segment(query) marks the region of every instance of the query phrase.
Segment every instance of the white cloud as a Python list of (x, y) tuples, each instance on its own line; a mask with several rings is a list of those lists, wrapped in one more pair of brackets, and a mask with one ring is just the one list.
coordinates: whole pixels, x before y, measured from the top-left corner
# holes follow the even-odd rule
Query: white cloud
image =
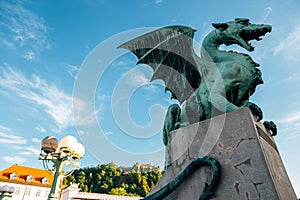
[(10, 128), (0, 125), (0, 143), (5, 144), (26, 144), (26, 139), (20, 136), (13, 134), (13, 130)]
[(21, 151), (23, 152), (19, 152), (18, 155), (22, 155), (27, 156), (31, 155), (32, 153), (28, 151)]
[(110, 96), (106, 95), (98, 95), (97, 98), (98, 103), (99, 102), (103, 102), (109, 100)]
[(79, 67), (74, 65), (70, 65), (70, 64), (66, 66), (67, 70), (67, 73), (72, 77), (76, 79), (78, 70), (79, 70)]
[(13, 43), (8, 41), (4, 39), (0, 40), (0, 42), (1, 42), (7, 47), (11, 49), (15, 49), (15, 47)]
[(22, 137), (16, 135), (8, 134), (0, 133), (0, 143), (5, 144), (26, 144), (26, 139), (25, 139)]
[[(26, 139), (20, 136), (13, 134), (13, 130), (11, 128), (1, 125), (0, 126), (0, 144), (7, 144), (11, 146), (9, 147), (20, 151), (16, 153), (18, 155), (14, 156), (4, 156), (2, 157), (5, 162), (12, 163), (22, 163), (27, 161), (27, 159), (23, 156), (35, 156), (39, 155), (40, 152), (39, 147), (33, 146), (28, 146), (26, 145), (27, 143)], [(39, 142), (41, 141), (36, 138), (32, 138), (33, 143), (34, 142)]]
[(272, 11), (272, 7), (269, 6), (265, 8), (266, 13), (262, 21), (265, 22), (268, 17)]
[(299, 59), (300, 43), (300, 25), (298, 25), (291, 31), (289, 35), (285, 37), (285, 39), (280, 42), (274, 49), (273, 47), (273, 55), (283, 54), (286, 59), (292, 61), (296, 61)]
[(41, 140), (37, 138), (32, 138), (31, 140), (33, 141), (31, 142), (38, 143), (40, 144), (41, 142)]
[(31, 155), (35, 156), (40, 154), (40, 150), (39, 147), (33, 146), (23, 146), (17, 145), (19, 146), (13, 146), (13, 148), (17, 150), (22, 150), (17, 153), (17, 154), (22, 155)]
[(293, 123), (300, 122), (300, 111), (298, 112), (294, 112), (294, 113), (283, 118), (277, 121), (280, 123)]
[(144, 72), (140, 70), (136, 69), (138, 70), (131, 70), (123, 75), (123, 77), (128, 77), (127, 82), (131, 86), (141, 86), (149, 83), (150, 82), (148, 78), (146, 77)]
[(37, 148), (32, 146), (28, 146), (30, 147), (25, 147), (24, 150), (26, 150), (31, 153), (32, 156), (32, 153), (36, 155), (39, 155), (40, 153), (40, 149)]
[(41, 133), (45, 133), (46, 131), (44, 127), (39, 126), (34, 129)]
[(296, 81), (300, 80), (300, 73), (295, 73), (286, 78), (282, 80), (283, 82), (288, 81)]
[(103, 134), (107, 136), (107, 135), (111, 135), (114, 134), (110, 131), (106, 132)]
[(82, 130), (78, 130), (78, 134), (83, 135), (87, 133), (86, 131)]
[(29, 61), (31, 61), (35, 59), (35, 53), (34, 52), (30, 50), (31, 51), (26, 52), (26, 54), (22, 57), (25, 59)]
[(48, 48), (51, 46), (49, 41), (47, 37), (48, 31), (43, 18), (40, 17), (34, 13), (24, 7), (22, 1), (13, 2), (5, 1), (0, 1), (0, 17), (2, 22), (1, 26), (0, 33), (5, 39), (0, 39), (1, 42), (7, 47), (20, 50), (22, 53), (24, 59), (31, 60), (36, 59), (35, 55)]
[(119, 82), (118, 85), (123, 86), (127, 89), (133, 87), (138, 88), (142, 86), (143, 88), (144, 89), (149, 91), (150, 92), (157, 92), (158, 88), (159, 89), (158, 85), (163, 85), (161, 86), (165, 87), (165, 85), (163, 81), (159, 79), (155, 79), (154, 81), (150, 82), (150, 75), (152, 74), (152, 70), (149, 68), (145, 66), (141, 66), (143, 67), (138, 67), (131, 70), (122, 75), (122, 81)]
[(13, 130), (11, 128), (1, 125), (0, 126), (0, 132), (10, 132)]
[[(74, 104), (74, 108), (75, 114), (74, 118), (76, 119), (76, 125), (79, 126), (89, 125), (97, 123), (96, 118), (97, 120), (97, 114), (104, 108), (102, 103), (99, 104), (97, 109), (96, 110), (92, 109), (90, 109), (91, 107), (88, 103), (81, 100), (81, 99), (76, 98), (73, 100)], [(83, 134), (85, 133), (81, 133), (79, 130), (79, 134)]]
[(18, 156), (4, 156), (3, 159), (5, 162), (10, 163), (22, 163), (26, 162), (26, 159), (24, 157)]
[(130, 59), (122, 58), (123, 59), (118, 59), (114, 61), (111, 65), (111, 67), (115, 69), (124, 72), (122, 71), (127, 71), (133, 68), (134, 67), (136, 67), (136, 61)]
[(283, 117), (280, 119), (276, 121), (279, 125), (281, 131), (279, 132), (285, 133), (289, 135), (289, 137), (293, 138), (295, 137), (299, 137), (300, 121), (300, 111), (298, 110), (299, 111), (294, 111), (293, 113)]
[(163, 3), (163, 0), (155, 0), (155, 4), (158, 4)]
[[(115, 68), (116, 68), (125, 66), (129, 64), (130, 63), (127, 63), (123, 60), (116, 60), (110, 65)], [(131, 62), (130, 64), (132, 64)]]
[(2, 74), (0, 74), (0, 86), (12, 92), (23, 98), (35, 103), (43, 108), (45, 112), (51, 116), (60, 132), (60, 130), (73, 125), (72, 96), (68, 95), (62, 91), (58, 89), (55, 85), (49, 84), (43, 80), (39, 77), (35, 75), (30, 79), (24, 76), (21, 72), (14, 70), (10, 67), (7, 67), (7, 69), (2, 69)]

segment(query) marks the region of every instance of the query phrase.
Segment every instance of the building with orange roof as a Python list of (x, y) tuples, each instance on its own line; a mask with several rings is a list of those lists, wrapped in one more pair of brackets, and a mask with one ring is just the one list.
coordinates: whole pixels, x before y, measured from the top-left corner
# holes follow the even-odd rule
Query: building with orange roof
[[(53, 175), (50, 174), (45, 170), (23, 166), (17, 165), (19, 164), (15, 164), (10, 167), (1, 171), (0, 172), (0, 187), (6, 185), (10, 187), (12, 186), (16, 189), (11, 198), (11, 200), (47, 200), (48, 198), (53, 180)], [(77, 184), (72, 184), (61, 190), (61, 198), (59, 199), (64, 200), (137, 200), (141, 198), (135, 197), (121, 196), (105, 194), (96, 193), (80, 192)]]
[(19, 164), (15, 164), (10, 167), (1, 171), (0, 172), (0, 186), (6, 185), (15, 187), (15, 191), (11, 199), (12, 200), (47, 200), (48, 195), (50, 191), (53, 179), (53, 175), (50, 174), (45, 170), (17, 165)]

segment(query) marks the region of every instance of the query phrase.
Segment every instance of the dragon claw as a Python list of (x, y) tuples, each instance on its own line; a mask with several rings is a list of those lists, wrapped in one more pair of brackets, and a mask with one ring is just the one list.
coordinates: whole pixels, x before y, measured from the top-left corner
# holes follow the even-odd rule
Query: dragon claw
[(263, 123), (266, 129), (272, 132), (271, 136), (276, 136), (277, 134), (277, 128), (276, 124), (272, 121), (267, 121), (263, 122)]
[(175, 129), (176, 129), (180, 128), (181, 124), (182, 123), (178, 122), (176, 123), (175, 124)]
[(263, 116), (263, 113), (260, 107), (253, 103), (249, 102), (245, 105), (251, 110), (252, 114), (254, 114), (256, 117), (257, 121), (258, 121), (262, 120)]
[(190, 125), (190, 123), (186, 122), (180, 123), (182, 122), (178, 122), (176, 123), (175, 124), (175, 129), (177, 129), (181, 127), (184, 127)]

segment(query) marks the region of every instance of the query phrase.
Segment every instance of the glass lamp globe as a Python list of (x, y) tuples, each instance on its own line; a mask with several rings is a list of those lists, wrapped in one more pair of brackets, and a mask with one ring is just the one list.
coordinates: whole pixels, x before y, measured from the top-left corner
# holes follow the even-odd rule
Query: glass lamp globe
[(15, 191), (15, 187), (11, 186), (10, 188), (9, 186), (9, 193), (14, 193)]
[(7, 185), (5, 185), (1, 187), (0, 190), (1, 192), (5, 192), (3, 193), (9, 192), (9, 186)]
[(42, 149), (45, 153), (49, 154), (47, 153), (51, 153), (55, 152), (58, 147), (58, 141), (55, 137), (51, 136), (48, 136), (44, 138), (41, 143), (41, 151)]
[(73, 152), (76, 151), (77, 147), (77, 145), (78, 143), (76, 138), (72, 136), (66, 136), (62, 138), (60, 142), (60, 146), (61, 150), (62, 150), (67, 153), (69, 152)]
[(80, 143), (78, 143), (77, 146), (76, 151), (77, 157), (75, 158), (82, 158), (85, 153), (85, 147)]
[(56, 153), (58, 154), (60, 150), (60, 143), (58, 143), (58, 146), (55, 152)]

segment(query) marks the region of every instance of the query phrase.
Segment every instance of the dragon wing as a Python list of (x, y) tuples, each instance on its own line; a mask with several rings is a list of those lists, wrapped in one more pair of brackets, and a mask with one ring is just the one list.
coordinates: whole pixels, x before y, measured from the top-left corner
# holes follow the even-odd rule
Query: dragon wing
[(166, 85), (166, 90), (168, 90), (172, 93), (172, 97), (178, 100), (181, 104), (197, 89), (200, 83), (200, 75), (195, 60), (196, 55), (193, 48), (193, 39), (195, 30), (189, 27), (183, 26), (171, 26), (159, 29), (138, 37), (119, 46), (119, 47), (127, 49), (134, 53), (138, 58), (137, 64), (148, 64), (154, 71), (151, 81), (156, 79), (160, 79), (164, 81)]

